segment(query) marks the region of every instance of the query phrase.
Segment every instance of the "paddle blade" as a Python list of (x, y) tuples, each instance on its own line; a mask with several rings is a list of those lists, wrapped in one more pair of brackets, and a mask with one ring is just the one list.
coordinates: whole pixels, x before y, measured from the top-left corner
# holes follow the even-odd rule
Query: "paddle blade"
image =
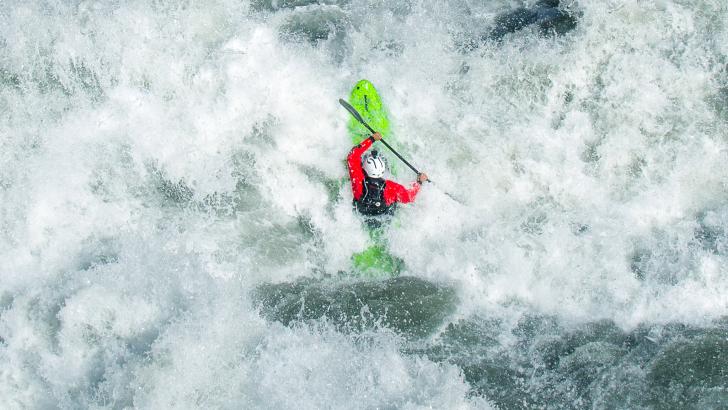
[(375, 133), (377, 131), (375, 131), (369, 126), (356, 109), (343, 99), (339, 99), (339, 103), (358, 121), (368, 129), (371, 133)]

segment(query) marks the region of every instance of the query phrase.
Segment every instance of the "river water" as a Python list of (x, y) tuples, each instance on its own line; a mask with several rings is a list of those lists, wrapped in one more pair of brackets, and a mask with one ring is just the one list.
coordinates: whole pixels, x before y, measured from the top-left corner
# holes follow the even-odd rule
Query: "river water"
[[(547, 13), (544, 3), (512, 1), (212, 1), (9, 1), (0, 6), (0, 400), (8, 408), (355, 408), (702, 408), (728, 408), (728, 4), (719, 0), (565, 1)], [(385, 235), (391, 252), (406, 264), (400, 278), (373, 282), (350, 277), (351, 255), (367, 247), (367, 232), (353, 210), (343, 161), (350, 147), (346, 112), (337, 103), (361, 77), (373, 81), (389, 108), (402, 154), (431, 177), (414, 204), (403, 206)], [(543, 23), (556, 12), (564, 24)], [(400, 182), (414, 179), (401, 165)], [(518, 15), (536, 16), (536, 21), (514, 21)]]

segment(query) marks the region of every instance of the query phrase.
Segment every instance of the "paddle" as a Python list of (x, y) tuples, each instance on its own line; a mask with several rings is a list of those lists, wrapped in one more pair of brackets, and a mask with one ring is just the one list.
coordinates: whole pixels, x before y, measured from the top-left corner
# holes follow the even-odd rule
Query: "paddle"
[[(343, 99), (339, 99), (339, 103), (352, 114), (352, 116), (369, 130), (372, 134), (376, 133), (361, 116), (357, 110), (347, 102)], [(379, 140), (412, 170), (419, 176), (420, 172), (412, 165), (407, 161), (383, 139)]]
[[(343, 99), (339, 99), (339, 103), (358, 121), (365, 127), (373, 134), (377, 132), (362, 118), (362, 117), (356, 109)], [(414, 172), (419, 176), (420, 172), (412, 165), (406, 160), (394, 149), (382, 138), (378, 141), (380, 141)], [(452, 199), (462, 204), (463, 202), (459, 200), (449, 193), (445, 191), (442, 191)], [(433, 183), (428, 177), (427, 182)]]

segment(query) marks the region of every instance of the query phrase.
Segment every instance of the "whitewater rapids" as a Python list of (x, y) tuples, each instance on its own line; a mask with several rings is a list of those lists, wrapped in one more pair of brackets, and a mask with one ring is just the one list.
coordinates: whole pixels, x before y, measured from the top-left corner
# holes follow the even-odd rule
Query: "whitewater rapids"
[[(12, 409), (141, 408), (727, 408), (728, 397), (728, 4), (717, 0), (597, 0), (561, 1), (557, 8), (574, 23), (561, 32), (530, 23), (492, 39), (493, 23), (517, 8), (537, 7), (534, 1), (237, 1), (9, 1), (0, 4), (0, 403)], [(388, 107), (403, 155), (432, 177), (414, 204), (403, 207), (387, 235), (390, 251), (407, 266), (395, 296), (379, 286), (330, 283), (350, 269), (350, 255), (367, 247), (367, 233), (353, 211), (343, 161), (349, 149), (346, 112), (337, 103), (361, 77), (374, 82)], [(413, 332), (407, 323), (374, 316), (367, 325), (347, 326), (358, 311), (340, 301), (347, 289), (336, 286), (365, 286), (384, 307), (399, 309), (421, 289), (444, 297), (426, 331)], [(301, 298), (317, 294), (315, 312), (336, 308), (343, 316), (284, 317), (255, 292), (275, 284)], [(364, 297), (361, 312), (374, 311)], [(414, 178), (402, 171), (400, 183)]]

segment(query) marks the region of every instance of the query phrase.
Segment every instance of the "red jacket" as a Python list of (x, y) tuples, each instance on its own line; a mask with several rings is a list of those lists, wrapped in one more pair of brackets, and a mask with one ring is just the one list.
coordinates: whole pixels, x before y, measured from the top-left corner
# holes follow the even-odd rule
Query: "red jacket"
[[(371, 137), (364, 140), (358, 145), (352, 148), (347, 159), (354, 200), (359, 200), (363, 193), (363, 183), (365, 178), (365, 174), (361, 165), (361, 156), (375, 142)], [(385, 204), (388, 206), (395, 202), (408, 203), (413, 201), (420, 188), (420, 184), (416, 182), (408, 189), (401, 185), (391, 180), (386, 180), (386, 184), (383, 192)]]

